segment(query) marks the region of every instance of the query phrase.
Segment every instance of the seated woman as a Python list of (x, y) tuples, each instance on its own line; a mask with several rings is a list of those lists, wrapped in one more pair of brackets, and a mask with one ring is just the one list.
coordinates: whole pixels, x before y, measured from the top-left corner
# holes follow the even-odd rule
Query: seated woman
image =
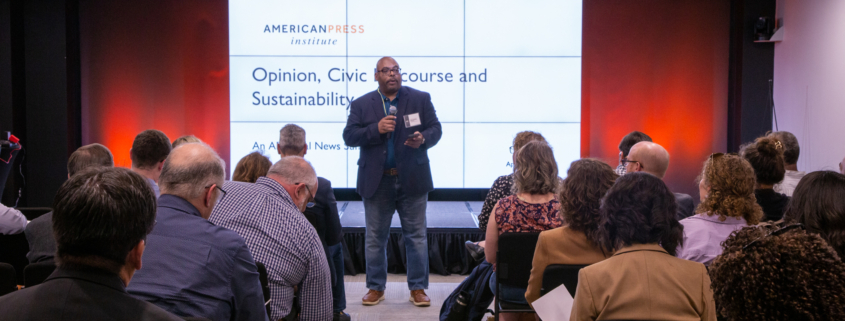
[[(514, 186), (515, 194), (502, 199), (494, 206), (491, 219), (488, 223), (486, 237), (486, 260), (496, 267), (496, 257), (499, 235), (506, 232), (539, 232), (562, 226), (558, 216), (560, 204), (555, 195), (558, 185), (558, 170), (554, 155), (547, 143), (539, 141), (531, 141), (516, 152), (514, 171)], [(525, 297), (526, 288), (515, 288), (501, 285), (502, 295), (499, 300), (515, 303), (527, 304)], [(490, 281), (490, 288), (495, 292), (496, 286), (495, 271)], [(501, 315), (506, 320), (514, 318), (514, 315), (505, 314)]]
[[(508, 196), (513, 195), (512, 186), (513, 188), (513, 173), (501, 176), (496, 179), (487, 194), (478, 217), (478, 225), (481, 230), (486, 231), (489, 218), (493, 208), (499, 200)], [(523, 131), (516, 134), (511, 147), (511, 154), (515, 157), (517, 151), (526, 144), (531, 141), (537, 141), (546, 142), (545, 138), (539, 133), (531, 131)], [(469, 253), (475, 260), (479, 260), (484, 257), (484, 253), (485, 241), (476, 242), (466, 241), (465, 245)]]
[(774, 191), (774, 185), (782, 181), (785, 174), (785, 168), (783, 155), (784, 149), (782, 143), (774, 138), (766, 137), (760, 137), (753, 142), (742, 147), (740, 154), (744, 158), (749, 162), (754, 170), (757, 184), (754, 191), (757, 202), (762, 208), (764, 213), (763, 221), (777, 221), (782, 219), (786, 207), (790, 198), (783, 194)]
[(676, 202), (673, 194), (660, 179), (647, 173), (637, 172), (620, 177), (606, 195), (601, 206), (599, 232), (600, 239), (606, 250), (616, 251), (612, 257), (589, 266), (581, 270), (570, 320), (716, 320), (715, 308), (708, 274), (703, 264), (674, 257), (675, 251), (682, 239), (683, 227), (676, 219)]
[(745, 228), (734, 233), (724, 244), (724, 252), (710, 265), (714, 295), (721, 315), (732, 321), (753, 320), (845, 320), (845, 266), (836, 253), (818, 234), (805, 232), (801, 224), (789, 224), (782, 226), (766, 223), (757, 227)]
[(738, 156), (715, 153), (708, 158), (699, 177), (699, 187), (701, 202), (696, 210), (698, 214), (679, 221), (684, 227), (684, 237), (682, 245), (677, 252), (677, 257), (709, 265), (722, 252), (721, 243), (734, 231), (746, 226), (758, 224), (762, 215), (762, 210), (754, 198), (755, 174), (749, 163)]
[(605, 251), (600, 245), (597, 233), (600, 216), (599, 211), (601, 199), (614, 183), (618, 176), (609, 165), (601, 161), (593, 159), (583, 159), (572, 162), (559, 194), (561, 220), (564, 226), (540, 233), (534, 256), (530, 278), (525, 298), (531, 304), (540, 297), (540, 289), (542, 285), (543, 273), (548, 265), (558, 264), (589, 265), (603, 260), (610, 256), (612, 252)]
[(232, 180), (242, 182), (254, 183), (259, 177), (266, 176), (272, 164), (270, 160), (259, 152), (255, 151), (243, 157), (237, 164), (233, 173)]
[(838, 253), (841, 259), (845, 253), (845, 175), (831, 171), (818, 171), (805, 175), (797, 185), (792, 198), (784, 215), (784, 220), (791, 223), (802, 223), (808, 232), (819, 234)]

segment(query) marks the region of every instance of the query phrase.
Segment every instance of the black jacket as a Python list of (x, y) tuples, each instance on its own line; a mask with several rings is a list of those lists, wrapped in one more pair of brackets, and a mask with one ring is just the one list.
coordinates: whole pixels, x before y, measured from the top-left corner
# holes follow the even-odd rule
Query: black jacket
[[(432, 104), (430, 94), (403, 85), (396, 98), (398, 100), (394, 138), (394, 149), (399, 182), (406, 195), (417, 195), (433, 191), (433, 184), (427, 150), (438, 143), (442, 134), (442, 129)], [(351, 102), (346, 128), (342, 131), (345, 144), (352, 147), (360, 147), (360, 156), (358, 161), (357, 192), (365, 199), (373, 196), (381, 180), (387, 155), (388, 134), (380, 134), (378, 130), (378, 122), (385, 117), (384, 104), (378, 91), (372, 91)], [(413, 133), (418, 130), (426, 141), (417, 149), (403, 145), (409, 135)], [(422, 125), (406, 128), (403, 116), (418, 113)]]
[(0, 298), (0, 318), (7, 320), (166, 320), (183, 320), (150, 303), (133, 298), (126, 291), (122, 280), (115, 274), (93, 269), (70, 269), (58, 268), (43, 284), (11, 293)]
[(315, 205), (304, 212), (305, 216), (314, 227), (325, 246), (331, 246), (340, 243), (342, 238), (342, 229), (338, 212), (337, 203), (330, 181), (322, 177), (318, 177), (318, 189), (315, 196)]

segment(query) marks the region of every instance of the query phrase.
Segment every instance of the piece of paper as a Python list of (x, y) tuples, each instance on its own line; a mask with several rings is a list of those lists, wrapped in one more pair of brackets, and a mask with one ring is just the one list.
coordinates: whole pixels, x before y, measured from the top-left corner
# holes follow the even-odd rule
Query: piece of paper
[(421, 125), (421, 121), (419, 115), (419, 113), (413, 113), (415, 114), (405, 115), (404, 117), (406, 128), (408, 128)]
[(569, 321), (572, 308), (574, 303), (574, 299), (564, 285), (561, 285), (549, 292), (532, 303), (532, 306), (540, 318), (544, 321)]

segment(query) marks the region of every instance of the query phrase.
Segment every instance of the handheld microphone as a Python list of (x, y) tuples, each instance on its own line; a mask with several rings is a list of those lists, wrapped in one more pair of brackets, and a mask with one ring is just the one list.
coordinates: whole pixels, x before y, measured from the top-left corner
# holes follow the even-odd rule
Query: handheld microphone
[[(390, 116), (395, 116), (397, 112), (397, 108), (394, 106), (390, 106), (389, 111), (388, 111)], [(389, 140), (392, 136), (392, 134), (394, 132), (391, 132), (391, 133), (389, 133), (388, 138)], [(395, 128), (394, 126), (394, 130), (395, 132)]]

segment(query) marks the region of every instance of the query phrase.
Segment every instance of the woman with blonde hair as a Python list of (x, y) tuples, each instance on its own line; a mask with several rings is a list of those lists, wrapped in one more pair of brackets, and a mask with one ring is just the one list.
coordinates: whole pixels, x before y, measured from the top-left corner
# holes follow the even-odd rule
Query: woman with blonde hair
[(722, 251), (721, 243), (734, 231), (746, 226), (755, 225), (759, 223), (763, 213), (754, 196), (756, 178), (755, 173), (750, 164), (744, 159), (735, 155), (719, 153), (715, 153), (708, 158), (699, 177), (699, 187), (701, 202), (696, 210), (697, 215), (679, 221), (684, 227), (684, 234), (682, 246), (678, 251), (677, 257), (702, 263), (707, 267)]

